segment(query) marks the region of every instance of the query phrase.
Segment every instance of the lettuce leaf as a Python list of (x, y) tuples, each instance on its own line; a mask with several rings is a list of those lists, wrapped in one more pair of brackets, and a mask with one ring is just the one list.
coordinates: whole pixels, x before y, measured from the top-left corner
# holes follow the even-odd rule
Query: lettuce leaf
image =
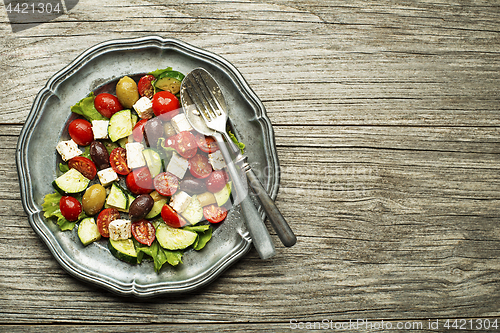
[(70, 108), (72, 112), (84, 116), (88, 121), (97, 120), (109, 120), (98, 112), (94, 105), (95, 97), (92, 92), (89, 96), (84, 98)]
[(161, 74), (168, 71), (172, 71), (172, 67), (167, 67), (169, 68), (162, 69), (158, 69), (149, 73), (148, 74), (152, 75), (156, 77), (157, 77)]
[(59, 208), (59, 203), (62, 195), (57, 192), (51, 194), (47, 194), (44, 198), (44, 202), (42, 206), (44, 213), (44, 217), (48, 219), (57, 219), (56, 223), (59, 227), (61, 231), (72, 230), (75, 226), (77, 222), (83, 219), (88, 217), (83, 211), (81, 213), (76, 221), (68, 221), (62, 214)]
[(163, 265), (168, 262), (170, 265), (175, 266), (182, 262), (182, 258), (183, 252), (181, 251), (171, 251), (163, 249), (156, 240), (155, 240), (151, 246), (147, 246), (143, 245), (136, 248), (138, 254), (138, 258), (141, 260), (142, 256), (139, 258), (139, 254), (142, 253), (149, 255), (153, 259), (155, 271), (159, 272)]
[(182, 229), (191, 231), (199, 233), (198, 234), (198, 236), (193, 245), (192, 244), (193, 249), (194, 249), (198, 251), (204, 248), (205, 246), (211, 238), (212, 236), (212, 227), (209, 225), (199, 225), (197, 226), (191, 226), (185, 227)]

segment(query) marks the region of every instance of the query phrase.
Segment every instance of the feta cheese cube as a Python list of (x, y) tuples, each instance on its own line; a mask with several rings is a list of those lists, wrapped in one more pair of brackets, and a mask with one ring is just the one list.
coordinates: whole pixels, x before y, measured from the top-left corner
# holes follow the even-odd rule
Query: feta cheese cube
[(64, 161), (67, 161), (74, 157), (81, 155), (83, 153), (79, 148), (78, 150), (78, 146), (72, 139), (67, 141), (62, 141), (57, 144), (56, 149), (59, 153)]
[(117, 240), (123, 240), (131, 238), (131, 220), (117, 219), (111, 222), (110, 222), (108, 227), (109, 231), (109, 238), (116, 241)]
[(112, 183), (114, 181), (118, 181), (119, 178), (116, 172), (110, 167), (111, 168), (104, 169), (97, 172), (98, 177), (103, 187), (105, 187)]
[(144, 96), (143, 95), (133, 106), (133, 107), (141, 119), (148, 119), (152, 118), (154, 114), (152, 106), (152, 102), (148, 97)]
[(191, 126), (184, 113), (180, 113), (171, 119), (171, 123), (174, 129), (177, 133), (179, 133), (183, 131), (190, 131), (194, 129)]
[(107, 139), (108, 137), (108, 129), (109, 121), (107, 120), (92, 120), (92, 129), (94, 137), (94, 139)]
[(184, 191), (179, 191), (181, 192), (177, 192), (174, 196), (173, 195), (169, 204), (177, 213), (181, 213), (187, 208), (191, 201), (192, 197)]
[(127, 162), (128, 167), (132, 169), (141, 167), (146, 165), (146, 162), (142, 153), (144, 149), (144, 147), (141, 143), (137, 142), (133, 142), (131, 143), (126, 143), (125, 148), (126, 148)]
[(213, 153), (209, 153), (208, 156), (209, 163), (211, 164), (214, 170), (219, 170), (225, 167), (226, 165), (224, 158), (220, 150), (217, 151)]
[(173, 174), (179, 178), (179, 180), (183, 178), (185, 173), (189, 166), (189, 163), (187, 159), (185, 159), (174, 152), (170, 161), (167, 167), (167, 171)]

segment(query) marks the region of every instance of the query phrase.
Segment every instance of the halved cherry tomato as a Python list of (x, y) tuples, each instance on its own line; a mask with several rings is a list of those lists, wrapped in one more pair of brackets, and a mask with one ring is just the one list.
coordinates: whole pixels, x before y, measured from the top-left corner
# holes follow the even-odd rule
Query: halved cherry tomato
[(156, 116), (161, 116), (160, 118), (165, 121), (169, 121), (170, 120), (179, 113), (180, 103), (176, 96), (171, 93), (167, 91), (161, 91), (154, 94), (152, 101), (152, 105), (153, 111)]
[(90, 144), (94, 139), (91, 123), (86, 120), (82, 119), (74, 119), (69, 125), (68, 129), (68, 133), (75, 143), (82, 146), (86, 146)]
[(82, 211), (82, 206), (80, 202), (75, 198), (70, 196), (63, 196), (60, 200), (59, 206), (61, 213), (66, 220), (71, 221), (75, 221), (79, 218), (78, 217)]
[(115, 113), (123, 109), (123, 108), (117, 97), (111, 94), (107, 93), (101, 93), (96, 96), (94, 100), (94, 105), (98, 112), (105, 117), (110, 118)]
[(133, 137), (136, 142), (142, 142), (144, 138), (144, 127), (148, 120), (149, 119), (142, 119), (136, 123), (133, 129), (132, 133)]
[(138, 221), (133, 222), (131, 226), (131, 232), (133, 236), (139, 243), (151, 246), (151, 245), (155, 239), (155, 229), (152, 223), (147, 220), (143, 219)]
[(176, 135), (176, 143), (175, 148), (182, 157), (187, 159), (192, 157), (196, 154), (198, 147), (196, 143), (196, 139), (192, 133), (187, 131), (183, 131)]
[(212, 172), (209, 176), (206, 181), (207, 190), (210, 192), (214, 193), (218, 192), (223, 189), (226, 184), (228, 180), (228, 177), (226, 172), (222, 170), (219, 170)]
[(145, 96), (151, 99), (153, 97), (154, 93), (154, 89), (152, 85), (152, 82), (156, 80), (155, 76), (151, 75), (146, 75), (142, 77), (141, 78), (138, 83), (138, 90), (141, 97)]
[(141, 168), (135, 169), (127, 175), (126, 180), (126, 184), (128, 188), (132, 193), (137, 194), (148, 194), (154, 190), (153, 181), (150, 173), (148, 167), (143, 167)]
[(213, 137), (209, 136), (206, 136), (200, 133), (197, 133), (195, 137), (196, 137), (196, 142), (198, 146), (203, 152), (208, 153), (212, 153), (218, 150), (219, 150), (219, 148), (216, 141)]
[(93, 180), (97, 174), (97, 170), (95, 165), (93, 161), (88, 158), (81, 156), (78, 156), (74, 157), (68, 161), (68, 166), (70, 169), (73, 168), (79, 171), (82, 175), (91, 180)]
[(99, 232), (100, 233), (102, 237), (106, 237), (109, 238), (109, 224), (113, 221), (120, 218), (120, 214), (118, 210), (114, 208), (109, 208), (102, 210), (99, 214), (96, 222)]
[(212, 204), (212, 205), (205, 206), (203, 209), (203, 213), (206, 220), (207, 220), (211, 223), (219, 223), (223, 221), (226, 217), (228, 212), (226, 208), (222, 207), (220, 207), (216, 204)]
[(192, 175), (197, 178), (204, 178), (208, 177), (211, 173), (212, 171), (212, 167), (208, 161), (207, 155), (197, 154), (196, 155), (189, 159), (188, 161), (189, 165), (189, 169)]
[(113, 150), (110, 155), (110, 161), (109, 161), (112, 168), (117, 174), (124, 175), (128, 175), (131, 171), (127, 164), (126, 151), (123, 147), (118, 147), (114, 149)]
[(169, 172), (163, 172), (159, 174), (154, 178), (154, 187), (158, 193), (164, 196), (171, 196), (176, 192), (179, 187), (179, 182), (176, 176)]
[(187, 223), (183, 217), (178, 214), (175, 210), (167, 204), (165, 204), (162, 209), (161, 214), (162, 218), (165, 222), (165, 223), (171, 227), (175, 228), (179, 228), (185, 226)]

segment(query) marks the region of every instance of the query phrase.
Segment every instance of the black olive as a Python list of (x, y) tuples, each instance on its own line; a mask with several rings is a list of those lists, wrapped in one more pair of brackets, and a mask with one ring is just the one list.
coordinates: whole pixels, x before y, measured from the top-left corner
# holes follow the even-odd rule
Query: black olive
[(99, 141), (93, 140), (90, 146), (90, 153), (92, 161), (93, 161), (98, 169), (101, 170), (105, 169), (110, 167), (109, 158), (109, 154), (107, 150), (103, 144)]

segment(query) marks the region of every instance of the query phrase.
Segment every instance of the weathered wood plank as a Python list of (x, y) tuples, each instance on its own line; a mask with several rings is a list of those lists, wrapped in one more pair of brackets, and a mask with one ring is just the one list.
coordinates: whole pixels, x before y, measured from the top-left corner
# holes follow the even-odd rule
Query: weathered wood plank
[[(1, 331), (153, 331), (290, 331), (290, 319), (301, 321), (372, 319), (415, 320), (427, 323), (427, 318), (494, 318), (499, 316), (500, 222), (499, 134), (500, 60), (499, 54), (500, 6), (482, 1), (464, 2), (329, 1), (287, 0), (227, 2), (135, 0), (129, 3), (82, 1), (67, 15), (17, 34), (11, 33), (6, 14), (0, 10), (0, 86), (2, 90), (0, 117), (0, 262)], [(74, 279), (62, 270), (29, 225), (21, 204), (14, 158), (17, 139), (35, 96), (48, 79), (84, 50), (102, 40), (151, 34), (175, 37), (220, 54), (237, 67), (263, 101), (274, 125), (282, 173), (277, 203), (299, 237), (297, 245), (289, 249), (278, 246), (278, 255), (270, 261), (261, 261), (254, 250), (207, 287), (187, 295), (141, 300), (118, 297)], [(423, 326), (421, 331), (436, 331)]]
[[(215, 1), (209, 4), (159, 5), (143, 2), (131, 5), (98, 7), (107, 10), (97, 10), (94, 4), (80, 4), (72, 11), (70, 19), (59, 19), (7, 38), (3, 50), (9, 55), (2, 60), (5, 107), (0, 111), (5, 122), (23, 122), (35, 95), (50, 76), (88, 47), (105, 39), (155, 33), (172, 35), (219, 53), (235, 63), (267, 106), (276, 123), (381, 124), (401, 124), (468, 125), (472, 112), (477, 126), (498, 124), (498, 115), (495, 111), (498, 99), (499, 63), (495, 40), (499, 27), (500, 15), (494, 6), (459, 6), (436, 4), (403, 5), (395, 8), (387, 8), (376, 3), (344, 7), (335, 2), (329, 6), (314, 4), (305, 5), (286, 3), (282, 5), (239, 3), (237, 10), (228, 10), (224, 2)], [(21, 85), (12, 84), (20, 66), (30, 74), (30, 80)], [(117, 15), (130, 18), (125, 32)], [(97, 29), (108, 32), (106, 36), (95, 35)], [(76, 26), (85, 33), (74, 34)], [(193, 30), (204, 39), (193, 36)], [(64, 40), (55, 36), (66, 35)]]

